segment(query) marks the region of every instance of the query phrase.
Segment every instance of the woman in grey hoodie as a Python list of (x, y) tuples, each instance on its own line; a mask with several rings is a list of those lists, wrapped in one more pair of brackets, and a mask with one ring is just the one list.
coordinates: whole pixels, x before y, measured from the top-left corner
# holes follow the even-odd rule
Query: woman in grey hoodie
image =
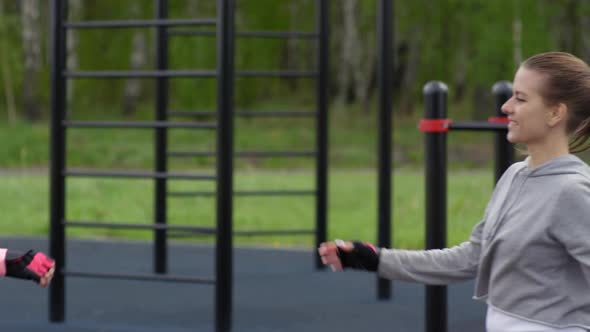
[(568, 53), (550, 52), (533, 56), (523, 63), (514, 76), (513, 95), (501, 108), (509, 119), (507, 140), (525, 145), (528, 156), (524, 161), (513, 164), (498, 181), (481, 221), (475, 226), (469, 240), (457, 246), (441, 250), (408, 250), (377, 248), (365, 242), (350, 242), (340, 241), (323, 243), (318, 250), (323, 262), (337, 271), (347, 268), (363, 269), (376, 272), (382, 277), (438, 285), (471, 279), (476, 279), (474, 298), (488, 303), (486, 323), (487, 332), (535, 331), (542, 332), (582, 332), (590, 329), (590, 167), (573, 154), (587, 149), (590, 135), (590, 69), (585, 62)]

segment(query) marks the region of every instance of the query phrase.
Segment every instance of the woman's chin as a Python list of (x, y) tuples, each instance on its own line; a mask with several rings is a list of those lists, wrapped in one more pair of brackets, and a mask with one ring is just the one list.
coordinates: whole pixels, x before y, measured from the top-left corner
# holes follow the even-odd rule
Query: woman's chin
[(506, 137), (507, 141), (513, 144), (520, 143), (522, 142), (517, 139), (519, 138), (514, 135), (511, 135), (511, 133), (508, 133)]

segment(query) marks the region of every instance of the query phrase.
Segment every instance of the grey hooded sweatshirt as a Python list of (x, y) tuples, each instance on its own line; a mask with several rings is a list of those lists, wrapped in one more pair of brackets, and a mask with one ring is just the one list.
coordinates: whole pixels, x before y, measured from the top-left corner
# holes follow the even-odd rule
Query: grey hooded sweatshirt
[(513, 164), (498, 182), (486, 209), (482, 221), (475, 226), (468, 241), (449, 249), (420, 251), (391, 249), (381, 249), (378, 273), (385, 278), (439, 285), (475, 278), (476, 282), (474, 298), (486, 301), (501, 311), (519, 318), (555, 327), (581, 327), (590, 330), (590, 168), (575, 155), (563, 155), (532, 169), (528, 168), (528, 160)]

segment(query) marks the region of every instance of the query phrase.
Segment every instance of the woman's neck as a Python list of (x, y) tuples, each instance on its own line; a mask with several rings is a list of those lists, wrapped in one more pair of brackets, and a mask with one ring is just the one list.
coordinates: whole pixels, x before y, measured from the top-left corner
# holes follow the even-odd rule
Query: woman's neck
[(528, 163), (528, 167), (532, 169), (550, 160), (560, 156), (569, 154), (569, 147), (567, 143), (559, 142), (555, 142), (555, 144), (532, 145), (528, 145), (527, 148), (530, 158)]

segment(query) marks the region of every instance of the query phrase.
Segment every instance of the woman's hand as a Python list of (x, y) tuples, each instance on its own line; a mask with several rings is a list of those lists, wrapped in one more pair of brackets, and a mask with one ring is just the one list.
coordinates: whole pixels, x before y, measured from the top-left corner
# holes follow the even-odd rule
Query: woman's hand
[(42, 287), (47, 287), (51, 281), (53, 277), (55, 269), (55, 261), (47, 256), (43, 253), (32, 249), (24, 253), (13, 250), (6, 251), (5, 258), (6, 276), (21, 279), (32, 280), (37, 283)]
[(52, 279), (54, 275), (55, 267), (55, 263), (53, 263), (52, 267), (42, 276), (41, 277), (39, 281), (39, 285), (43, 288), (47, 287), (51, 282)]
[(333, 242), (327, 242), (320, 244), (318, 251), (324, 265), (329, 265), (333, 271), (340, 271), (347, 268), (370, 271), (377, 271), (379, 263), (379, 250), (370, 243), (366, 242), (354, 241), (353, 242), (347, 241), (337, 240)]
[(339, 250), (346, 252), (351, 252), (354, 247), (353, 243), (349, 241), (336, 240), (336, 241), (325, 242), (320, 244), (318, 251), (324, 265), (329, 265), (333, 271), (339, 271), (343, 270), (342, 262), (339, 256)]

